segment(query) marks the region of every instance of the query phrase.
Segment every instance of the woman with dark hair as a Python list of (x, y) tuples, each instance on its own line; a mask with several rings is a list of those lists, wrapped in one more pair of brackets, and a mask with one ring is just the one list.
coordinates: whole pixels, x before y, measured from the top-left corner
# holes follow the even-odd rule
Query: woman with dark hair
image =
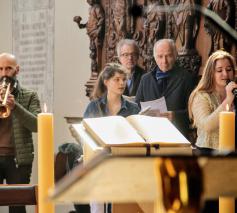
[(122, 96), (126, 87), (127, 76), (127, 72), (125, 68), (119, 64), (114, 63), (110, 63), (105, 66), (104, 70), (100, 73), (95, 87), (92, 96), (92, 100), (87, 107), (84, 114), (84, 118), (93, 117), (98, 117), (114, 115), (120, 115), (126, 117), (133, 114), (137, 114), (140, 110), (137, 104), (124, 99)]
[[(84, 118), (101, 117), (106, 116), (119, 115), (125, 117), (130, 115), (137, 114), (140, 110), (137, 104), (129, 101), (123, 98), (123, 94), (126, 87), (127, 75), (127, 71), (122, 65), (115, 63), (108, 63), (98, 77), (92, 96), (92, 101), (88, 105), (86, 109), (84, 114)], [(98, 213), (111, 212), (111, 205), (107, 204), (91, 202), (90, 205), (90, 209), (91, 213)]]
[(219, 113), (226, 110), (227, 104), (230, 108), (230, 110), (234, 110), (234, 100), (233, 89), (237, 87), (237, 85), (234, 81), (236, 66), (234, 57), (227, 52), (222, 50), (218, 50), (211, 55), (208, 59), (204, 68), (202, 77), (199, 83), (196, 88), (191, 94), (189, 100), (189, 118), (193, 121), (193, 125), (197, 128), (197, 140), (196, 144), (198, 147), (215, 149), (219, 149)]

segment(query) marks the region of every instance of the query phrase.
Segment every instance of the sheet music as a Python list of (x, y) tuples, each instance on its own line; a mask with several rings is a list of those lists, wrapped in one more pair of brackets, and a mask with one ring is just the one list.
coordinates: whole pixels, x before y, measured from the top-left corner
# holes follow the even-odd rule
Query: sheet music
[(151, 110), (158, 110), (162, 113), (167, 112), (167, 107), (166, 102), (164, 96), (160, 98), (152, 101), (142, 102), (140, 102), (141, 106), (141, 108), (142, 110), (146, 108), (146, 107), (150, 107)]

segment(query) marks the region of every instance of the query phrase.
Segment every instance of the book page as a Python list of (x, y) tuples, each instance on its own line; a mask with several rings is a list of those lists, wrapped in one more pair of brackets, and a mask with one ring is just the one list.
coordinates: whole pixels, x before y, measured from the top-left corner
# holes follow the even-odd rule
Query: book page
[(83, 119), (82, 123), (86, 130), (98, 143), (104, 147), (107, 146), (144, 146), (145, 142), (145, 141), (129, 123), (124, 117), (120, 116), (107, 116), (109, 117), (91, 118)]
[(131, 115), (126, 118), (133, 126), (133, 127), (137, 129), (138, 133), (148, 142), (151, 143), (158, 144), (161, 146), (190, 146), (191, 144), (167, 118), (159, 117), (154, 117), (142, 115)]
[(166, 102), (164, 96), (160, 98), (152, 101), (140, 102), (141, 108), (142, 110), (147, 107), (150, 107), (151, 110), (158, 110), (162, 113), (167, 112), (167, 107)]

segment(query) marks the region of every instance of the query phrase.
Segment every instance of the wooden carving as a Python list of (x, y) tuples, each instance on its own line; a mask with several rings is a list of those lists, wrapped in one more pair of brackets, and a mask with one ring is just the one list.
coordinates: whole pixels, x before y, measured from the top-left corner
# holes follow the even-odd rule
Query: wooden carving
[[(188, 71), (197, 76), (201, 63), (201, 57), (199, 56), (195, 46), (196, 39), (199, 27), (200, 18), (195, 10), (189, 10), (197, 4), (200, 4), (199, 0), (166, 0), (166, 5), (174, 6), (178, 5), (177, 10), (167, 13), (167, 37), (175, 40), (178, 47), (178, 63)], [(182, 10), (179, 9), (182, 7)]]
[(104, 20), (105, 20), (103, 8), (101, 6), (98, 2), (98, 0), (87, 0), (88, 4), (92, 5), (89, 9), (89, 18), (87, 23), (85, 24), (81, 24), (81, 17), (79, 16), (74, 17), (74, 21), (78, 24), (79, 28), (85, 28), (87, 29), (87, 33), (90, 39), (90, 47), (89, 47), (91, 51), (90, 55), (91, 61), (92, 59), (91, 68), (92, 72), (98, 72), (98, 70), (101, 66), (101, 61), (98, 56), (100, 56), (102, 51), (103, 40), (104, 36)]
[(95, 76), (98, 76), (98, 72), (100, 71), (102, 63), (101, 59), (102, 55), (102, 51), (104, 35), (104, 30), (105, 20), (104, 11), (100, 4), (98, 0), (87, 0), (87, 2), (90, 6), (89, 11), (89, 18), (87, 23), (83, 24), (81, 22), (82, 18), (79, 16), (75, 16), (74, 19), (80, 29), (85, 28), (87, 29), (87, 33), (90, 39), (90, 45), (89, 50), (90, 48), (91, 68), (91, 73), (92, 71), (91, 79), (88, 81), (86, 86), (87, 88), (86, 94), (89, 96), (93, 88), (93, 86), (91, 88), (91, 84), (93, 85), (96, 79)]
[[(178, 63), (194, 75), (197, 76), (200, 71), (201, 64), (206, 61), (208, 54), (203, 54), (202, 48), (209, 53), (217, 49), (222, 48), (230, 51), (233, 43), (217, 28), (209, 22), (205, 21), (205, 31), (203, 25), (201, 25), (201, 17), (195, 10), (189, 9), (195, 7), (195, 5), (201, 5), (210, 9), (218, 14), (229, 24), (237, 29), (237, 0), (158, 0), (86, 0), (90, 6), (88, 22), (84, 24), (81, 23), (81, 16), (74, 17), (74, 21), (78, 24), (79, 28), (86, 28), (90, 41), (91, 74), (91, 78), (86, 84), (87, 95), (89, 97), (99, 73), (105, 64), (112, 61), (116, 61), (116, 46), (119, 40), (123, 38), (131, 38), (135, 40), (140, 48), (139, 63), (145, 70), (149, 71), (154, 67), (155, 63), (153, 57), (153, 47), (155, 42), (162, 38), (171, 38), (175, 40), (178, 51)], [(211, 45), (197, 44), (197, 41), (200, 36), (207, 38), (211, 35)], [(134, 5), (142, 11), (131, 14), (131, 9)], [(162, 10), (162, 8), (169, 8), (176, 5), (176, 10)], [(206, 48), (210, 45), (210, 49)]]
[(111, 2), (111, 6), (113, 9), (114, 10), (108, 9), (110, 10), (110, 14), (111, 16), (107, 18), (111, 21), (110, 22), (108, 27), (107, 42), (107, 61), (112, 61), (116, 60), (114, 58), (116, 55), (116, 45), (119, 40), (123, 38), (127, 37), (126, 18), (126, 13), (127, 9), (126, 0), (115, 0)]
[[(233, 18), (235, 15), (235, 5), (233, 0), (209, 0), (209, 4), (208, 4), (207, 8), (213, 11), (217, 14), (227, 23), (234, 28), (235, 26), (235, 21)], [(211, 47), (209, 54), (210, 54), (214, 51), (222, 48), (228, 51), (232, 50), (231, 49), (231, 45), (232, 41), (228, 38), (228, 36), (224, 34), (222, 30), (219, 29), (221, 28), (216, 27), (216, 25), (211, 22), (207, 20), (206, 20), (204, 25), (207, 32), (211, 37), (212, 44)]]
[(167, 30), (167, 35), (169, 38), (173, 38), (177, 42), (181, 44), (179, 50), (179, 54), (183, 55), (187, 55), (192, 54), (195, 50), (195, 41), (199, 27), (200, 18), (195, 10), (191, 10), (190, 8), (194, 7), (195, 4), (199, 4), (199, 0), (166, 0), (166, 5), (168, 5), (173, 6), (178, 5), (177, 10), (175, 10), (169, 13), (167, 13), (167, 19), (169, 19)]
[(148, 2), (147, 9), (144, 15), (144, 38), (146, 41), (146, 45), (144, 46), (145, 50), (144, 48), (145, 53), (143, 55), (144, 59), (144, 63), (146, 70), (150, 70), (155, 66), (155, 62), (153, 59), (153, 47), (156, 41), (164, 37), (165, 33), (165, 26), (166, 20), (165, 13), (158, 10), (159, 6), (163, 6), (163, 2), (158, 0), (151, 0)]

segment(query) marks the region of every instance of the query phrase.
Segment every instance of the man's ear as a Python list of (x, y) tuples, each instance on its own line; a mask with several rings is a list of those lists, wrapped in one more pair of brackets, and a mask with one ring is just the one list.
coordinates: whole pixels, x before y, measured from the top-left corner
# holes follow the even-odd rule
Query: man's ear
[(16, 67), (16, 74), (18, 74), (20, 70), (20, 68), (18, 64)]

